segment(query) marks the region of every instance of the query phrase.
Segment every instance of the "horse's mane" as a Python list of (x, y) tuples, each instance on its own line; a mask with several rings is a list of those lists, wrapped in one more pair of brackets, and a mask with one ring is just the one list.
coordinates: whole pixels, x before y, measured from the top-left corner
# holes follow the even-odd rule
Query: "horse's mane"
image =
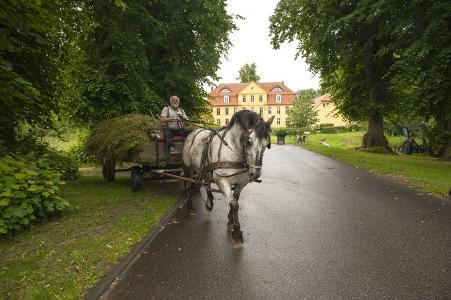
[(226, 128), (228, 129), (232, 128), (237, 123), (241, 128), (246, 130), (250, 129), (254, 129), (255, 133), (258, 138), (264, 138), (268, 136), (269, 132), (269, 126), (267, 126), (262, 117), (254, 112), (247, 110), (243, 110), (234, 114)]

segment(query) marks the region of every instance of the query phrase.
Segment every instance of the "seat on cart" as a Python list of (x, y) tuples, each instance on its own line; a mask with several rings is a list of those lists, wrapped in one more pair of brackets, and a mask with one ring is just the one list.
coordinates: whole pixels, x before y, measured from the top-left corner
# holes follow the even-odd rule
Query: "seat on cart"
[[(172, 139), (172, 141), (185, 141), (185, 137), (181, 136), (173, 136)], [(159, 141), (160, 141), (164, 142), (165, 140), (165, 139), (164, 135), (160, 135)]]

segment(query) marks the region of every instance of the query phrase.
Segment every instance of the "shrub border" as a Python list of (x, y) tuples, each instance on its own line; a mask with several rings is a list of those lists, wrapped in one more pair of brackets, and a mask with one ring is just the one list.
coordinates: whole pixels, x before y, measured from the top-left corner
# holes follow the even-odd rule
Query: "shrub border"
[(121, 259), (121, 261), (110, 269), (106, 275), (96, 283), (96, 285), (89, 290), (86, 296), (88, 300), (106, 299), (108, 293), (111, 289), (114, 281), (119, 280), (126, 272), (137, 260), (139, 258), (140, 254), (150, 243), (157, 234), (161, 228), (165, 226), (168, 222), (184, 204), (186, 198), (183, 192), (179, 197), (174, 207), (161, 218), (158, 223), (154, 225), (140, 242), (133, 246), (127, 255)]

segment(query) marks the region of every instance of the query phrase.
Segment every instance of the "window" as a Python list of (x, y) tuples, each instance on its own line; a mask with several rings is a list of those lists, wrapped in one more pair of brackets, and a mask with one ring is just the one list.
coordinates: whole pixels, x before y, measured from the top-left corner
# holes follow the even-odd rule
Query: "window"
[(230, 92), (230, 89), (226, 88), (225, 88), (220, 91), (222, 92)]
[(288, 114), (289, 112), (289, 107), (285, 107), (285, 113)]
[(260, 115), (262, 116), (263, 114), (263, 107), (260, 107), (259, 110)]
[(221, 125), (221, 123), (220, 119), (217, 119), (216, 121), (217, 125)]
[(282, 96), (280, 95), (276, 95), (276, 103), (281, 103)]
[(229, 123), (229, 119), (225, 119), (225, 125), (228, 125)]
[(280, 125), (280, 118), (277, 118), (276, 121), (277, 125)]
[(229, 115), (229, 109), (227, 106), (225, 109), (224, 107), (225, 113), (225, 115)]
[(268, 113), (269, 115), (272, 114), (272, 108), (270, 107), (268, 107)]
[(242, 97), (242, 102), (246, 102), (246, 97), (244, 94)]
[(281, 88), (277, 86), (278, 87), (275, 87), (271, 90), (274, 91), (281, 91)]
[(220, 112), (220, 108), (217, 108), (216, 114), (217, 114), (218, 117), (221, 113)]
[(254, 95), (251, 95), (250, 97), (250, 101), (253, 102), (254, 102)]
[(280, 114), (281, 111), (280, 106), (278, 106), (276, 112), (277, 110), (277, 114)]
[(236, 107), (234, 107), (233, 110), (234, 113), (236, 113), (238, 108)]
[(224, 102), (225, 104), (229, 104), (230, 100), (229, 96), (225, 95), (227, 96), (224, 96)]
[(259, 102), (262, 102), (263, 100), (263, 96), (261, 95), (259, 95)]
[(325, 103), (323, 103), (323, 107), (325, 107)]

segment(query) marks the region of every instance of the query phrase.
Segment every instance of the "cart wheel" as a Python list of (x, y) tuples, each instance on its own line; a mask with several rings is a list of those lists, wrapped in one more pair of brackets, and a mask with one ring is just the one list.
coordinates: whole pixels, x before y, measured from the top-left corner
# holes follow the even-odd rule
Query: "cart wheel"
[(405, 141), (402, 146), (402, 151), (403, 153), (408, 155), (412, 154), (413, 150), (413, 147), (410, 141)]
[(131, 169), (132, 192), (137, 192), (141, 190), (142, 188), (143, 178), (142, 169), (138, 166), (133, 166)]
[(116, 162), (111, 160), (105, 160), (103, 163), (102, 168), (102, 172), (103, 178), (105, 182), (111, 182), (115, 180), (115, 168)]

